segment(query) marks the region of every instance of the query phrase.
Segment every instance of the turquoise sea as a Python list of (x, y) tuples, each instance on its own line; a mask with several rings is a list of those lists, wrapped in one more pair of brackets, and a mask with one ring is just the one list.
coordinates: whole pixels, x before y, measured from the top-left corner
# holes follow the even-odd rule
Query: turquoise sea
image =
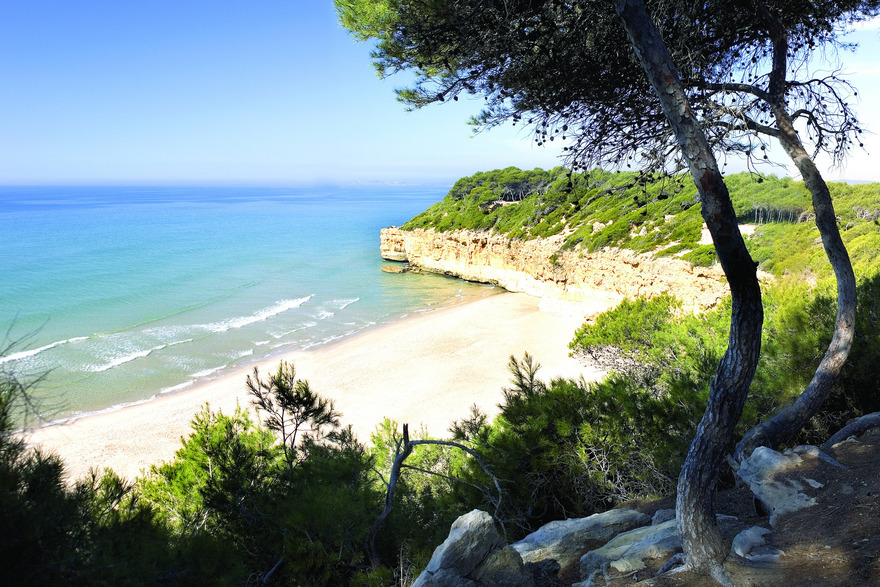
[(408, 315), (489, 293), (490, 287), (432, 275), (383, 273), (379, 251), (379, 228), (400, 224), (443, 197), (447, 187), (360, 186), (343, 188), (163, 187), (6, 187), (0, 187), (0, 334), (9, 343), (19, 341), (0, 358), (0, 368), (29, 376), (46, 375), (36, 390), (50, 418), (60, 418), (114, 407), (173, 392), (282, 352), (308, 349)]

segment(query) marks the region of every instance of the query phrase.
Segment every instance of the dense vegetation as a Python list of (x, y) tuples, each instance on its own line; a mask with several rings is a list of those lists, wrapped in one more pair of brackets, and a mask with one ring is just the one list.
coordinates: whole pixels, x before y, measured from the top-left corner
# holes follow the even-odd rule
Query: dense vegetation
[[(682, 314), (677, 299), (668, 294), (651, 300), (628, 300), (575, 332), (571, 349), (613, 371), (604, 381), (543, 380), (533, 357), (510, 358), (511, 386), (503, 391), (500, 415), (491, 420), (474, 408), (451, 427), (449, 438), (481, 454), (482, 464), (452, 445), (416, 445), (400, 476), (391, 513), (376, 535), (377, 562), (371, 565), (365, 544), (381, 511), (402, 432), (396, 422), (380, 422), (368, 445), (353, 437), (330, 401), (296, 377), (294, 366), (283, 363), (268, 377), (256, 372), (247, 380), (255, 409), (224, 414), (205, 408), (193, 417), (192, 430), (171, 462), (154, 466), (144, 478), (129, 482), (108, 471), (67, 485), (59, 459), (28, 449), (14, 431), (32, 384), (8, 372), (0, 373), (0, 526), (8, 530), (0, 538), (0, 565), (9, 584), (269, 584), (373, 586), (406, 585), (424, 566), (456, 517), (476, 507), (492, 512), (511, 542), (553, 519), (588, 515), (634, 498), (670, 494), (708, 393), (709, 380), (726, 345), (730, 308), (725, 305), (700, 315)], [(569, 233), (565, 246), (615, 246), (671, 254), (697, 251), (701, 224), (692, 186), (673, 178), (640, 183), (640, 175), (596, 172), (569, 176), (565, 170), (523, 172), (512, 168), (462, 179), (442, 202), (412, 220), (407, 226), (490, 229), (524, 238)], [(748, 245), (777, 280), (766, 292), (762, 357), (739, 430), (740, 434), (799, 395), (825, 351), (834, 321), (834, 284), (809, 219), (809, 195), (792, 180), (738, 175), (728, 179), (741, 221), (760, 223)], [(879, 186), (834, 186), (841, 228), (860, 276), (857, 340), (829, 401), (796, 441), (819, 443), (851, 417), (880, 409), (880, 383), (874, 371), (880, 358)], [(500, 483), (502, 500), (483, 467)]]
[[(443, 200), (403, 225), (403, 229), (430, 228), (441, 231), (457, 229), (492, 230), (509, 237), (527, 239), (565, 234), (564, 248), (583, 247), (591, 252), (606, 247), (617, 247), (663, 255), (679, 255), (697, 265), (714, 263), (715, 255), (711, 245), (700, 245), (702, 221), (696, 188), (686, 176), (668, 177), (631, 172), (612, 173), (600, 170), (571, 174), (565, 169), (522, 171), (514, 168), (479, 173), (459, 180)], [(801, 181), (742, 173), (725, 177), (739, 221), (760, 225), (749, 241), (749, 249), (764, 269), (778, 275), (808, 271), (826, 273), (828, 264), (821, 247), (815, 246), (818, 234), (812, 220), (810, 196)], [(875, 251), (880, 250), (880, 184), (847, 185), (830, 184), (842, 234), (857, 273), (870, 272), (876, 265)]]

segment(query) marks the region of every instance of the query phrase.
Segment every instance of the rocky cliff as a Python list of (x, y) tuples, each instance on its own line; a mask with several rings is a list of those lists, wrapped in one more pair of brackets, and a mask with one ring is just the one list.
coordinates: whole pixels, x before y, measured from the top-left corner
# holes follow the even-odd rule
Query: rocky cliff
[(407, 232), (394, 227), (381, 230), (381, 255), (385, 260), (405, 261), (421, 269), (474, 281), (497, 284), (511, 291), (571, 301), (584, 301), (597, 298), (651, 297), (667, 292), (679, 298), (690, 311), (714, 307), (728, 292), (727, 283), (719, 266), (695, 267), (683, 260), (669, 257), (656, 258), (652, 255), (617, 249), (608, 249), (592, 253), (578, 250), (559, 251), (565, 235), (545, 239), (519, 240), (483, 232), (465, 230), (445, 232), (418, 229)]

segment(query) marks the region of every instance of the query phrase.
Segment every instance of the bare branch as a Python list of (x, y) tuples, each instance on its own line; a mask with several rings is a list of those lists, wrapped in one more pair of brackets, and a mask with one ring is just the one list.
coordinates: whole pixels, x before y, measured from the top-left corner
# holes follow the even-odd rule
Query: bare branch
[(463, 480), (455, 479), (439, 473), (403, 464), (411, 454), (415, 446), (422, 445), (432, 445), (447, 446), (459, 449), (472, 456), (483, 471), (493, 482), (498, 493), (497, 498), (491, 500), (495, 508), (493, 519), (500, 524), (497, 515), (501, 503), (502, 493), (499, 481), (489, 470), (479, 453), (469, 447), (457, 442), (437, 440), (410, 440), (408, 424), (403, 424), (403, 437), (396, 442), (395, 455), (388, 481), (384, 508), (371, 527), (366, 540), (366, 548), (368, 557), (373, 568), (378, 568), (380, 561), (375, 545), (375, 540), (385, 521), (392, 512), (394, 497), (401, 470), (405, 468), (417, 470), (424, 473), (435, 475), (451, 480), (462, 482), (480, 488)]

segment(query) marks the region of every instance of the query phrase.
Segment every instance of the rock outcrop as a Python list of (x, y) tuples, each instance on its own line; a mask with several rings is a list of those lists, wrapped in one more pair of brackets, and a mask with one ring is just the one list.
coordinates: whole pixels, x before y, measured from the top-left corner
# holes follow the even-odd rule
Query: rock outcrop
[(490, 514), (479, 510), (460, 516), (452, 525), (448, 537), (434, 552), (426, 568), (411, 587), (534, 587), (534, 583), (519, 554), (500, 537)]
[(529, 240), (512, 239), (484, 232), (466, 230), (443, 232), (420, 229), (405, 231), (395, 227), (381, 230), (381, 255), (385, 260), (404, 261), (422, 269), (474, 281), (497, 284), (511, 291), (522, 292), (537, 296), (573, 301), (583, 301), (597, 298), (618, 301), (623, 298), (652, 297), (666, 292), (674, 294), (691, 310), (711, 308), (727, 295), (728, 287), (720, 267), (695, 267), (683, 260), (670, 257), (656, 258), (652, 255), (617, 249), (608, 249), (591, 253), (580, 250), (560, 251), (564, 236)]
[(681, 551), (681, 542), (675, 520), (671, 519), (662, 523), (638, 528), (618, 535), (601, 548), (586, 553), (580, 560), (580, 575), (584, 582), (576, 585), (585, 587), (598, 584), (599, 575), (605, 582), (610, 581), (609, 570), (613, 570), (618, 575), (623, 575), (646, 568), (645, 559), (656, 559), (662, 564), (674, 554)]
[(585, 552), (602, 545), (618, 534), (650, 523), (651, 518), (645, 514), (629, 509), (615, 509), (582, 518), (551, 522), (512, 545), (526, 563), (537, 563), (547, 560), (551, 560), (558, 564), (563, 573), (572, 565), (576, 563)]
[(820, 467), (837, 467), (841, 469), (846, 468), (815, 446), (800, 446), (781, 453), (765, 447), (759, 447), (745, 460), (741, 464), (736, 475), (746, 483), (756, 498), (770, 515), (770, 525), (775, 526), (780, 515), (793, 512), (816, 505), (815, 494), (823, 487), (822, 483), (810, 477), (810, 472)]
[[(781, 453), (764, 448), (757, 449), (736, 473), (744, 483), (719, 495), (723, 504), (717, 518), (721, 535), (730, 543), (730, 555), (723, 564), (735, 585), (880, 585), (880, 534), (876, 525), (880, 485), (880, 429), (874, 429), (860, 437), (835, 444), (827, 453), (814, 446), (801, 446)], [(551, 522), (509, 547), (497, 532), (490, 515), (476, 510), (456, 520), (446, 541), (435, 552), (427, 568), (415, 585), (422, 587), (454, 586), (617, 587), (647, 581), (646, 585), (702, 586), (706, 580), (681, 568), (666, 576), (657, 573), (681, 563), (681, 546), (672, 509), (655, 509), (644, 503), (628, 509), (617, 509), (580, 519)], [(756, 512), (751, 504), (754, 497), (765, 507)]]

